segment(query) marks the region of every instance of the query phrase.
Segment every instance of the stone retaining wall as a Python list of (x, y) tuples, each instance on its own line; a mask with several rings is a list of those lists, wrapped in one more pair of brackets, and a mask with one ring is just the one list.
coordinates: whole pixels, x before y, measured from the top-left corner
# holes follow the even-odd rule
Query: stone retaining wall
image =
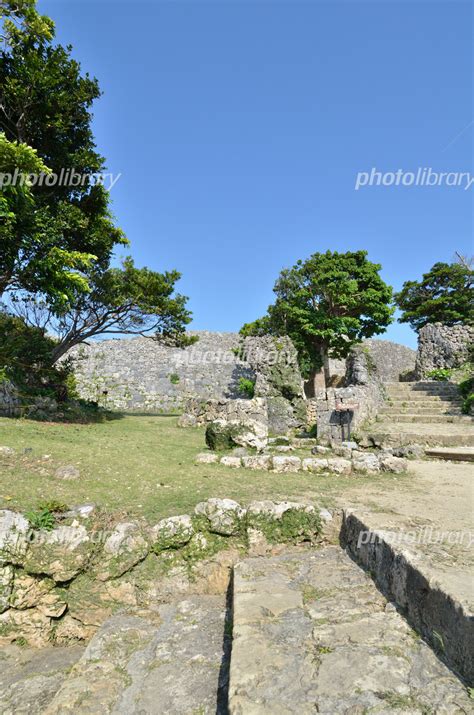
[(416, 361), (416, 374), (418, 379), (423, 379), (432, 369), (450, 369), (458, 367), (466, 363), (469, 358), (469, 350), (474, 346), (474, 328), (467, 325), (446, 326), (440, 323), (427, 325), (420, 329), (418, 339), (418, 349)]
[(320, 511), (310, 505), (288, 502), (274, 503), (270, 501), (253, 502), (245, 508), (231, 499), (211, 499), (198, 504), (193, 513), (165, 518), (152, 526), (139, 520), (113, 524), (91, 505), (83, 505), (57, 517), (57, 522), (52, 530), (32, 529), (28, 520), (23, 514), (9, 510), (0, 510), (0, 643), (24, 639), (31, 645), (42, 646), (54, 643), (58, 645), (87, 640), (112, 613), (123, 607), (142, 607), (183, 593), (202, 592), (226, 592), (230, 568), (245, 550), (272, 548), (275, 543), (317, 542), (324, 522), (333, 518), (326, 510)]

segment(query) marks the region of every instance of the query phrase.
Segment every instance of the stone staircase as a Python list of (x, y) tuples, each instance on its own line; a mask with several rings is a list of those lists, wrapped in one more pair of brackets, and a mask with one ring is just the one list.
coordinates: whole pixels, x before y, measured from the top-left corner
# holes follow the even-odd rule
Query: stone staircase
[(385, 383), (387, 402), (379, 411), (377, 422), (369, 428), (368, 432), (382, 442), (395, 446), (401, 446), (412, 443), (433, 447), (474, 447), (474, 420), (471, 416), (463, 415), (461, 411), (461, 400), (456, 386), (450, 383), (424, 381), (412, 383)]

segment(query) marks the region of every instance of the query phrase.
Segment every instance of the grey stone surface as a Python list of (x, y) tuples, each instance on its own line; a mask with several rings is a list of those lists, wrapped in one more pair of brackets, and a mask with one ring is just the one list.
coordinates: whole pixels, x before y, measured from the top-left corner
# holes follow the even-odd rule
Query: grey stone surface
[(80, 470), (74, 465), (64, 465), (55, 470), (55, 477), (66, 481), (77, 480), (80, 476)]
[(16, 564), (21, 563), (27, 550), (27, 536), (29, 529), (29, 523), (23, 515), (9, 510), (0, 510), (0, 565), (11, 563)]
[(170, 348), (148, 338), (121, 339), (105, 340), (79, 346), (70, 352), (75, 361), (75, 372), (81, 397), (94, 400), (108, 408), (124, 410), (166, 411), (181, 408), (189, 397), (198, 396), (204, 399), (235, 397), (240, 397), (238, 385), (240, 377), (255, 378), (252, 369), (233, 352), (239, 350), (240, 336), (235, 333), (215, 333), (202, 331), (189, 333), (199, 337), (199, 341), (186, 349)]
[(418, 336), (418, 348), (416, 362), (416, 372), (418, 379), (423, 379), (429, 371), (436, 369), (449, 369), (458, 367), (467, 362), (469, 354), (469, 348), (474, 342), (474, 328), (467, 325), (446, 326), (440, 323), (426, 325), (420, 329)]
[(261, 715), (268, 713), (308, 715), (316, 712), (328, 715), (339, 713), (455, 713), (472, 712), (471, 703), (463, 685), (437, 658), (427, 645), (417, 637), (396, 609), (387, 609), (387, 602), (364, 572), (338, 547), (328, 547), (317, 551), (266, 558), (246, 559), (236, 566), (234, 576), (234, 622), (229, 694), (231, 715)]
[(150, 531), (150, 540), (154, 548), (158, 549), (167, 548), (176, 548), (184, 545), (188, 543), (194, 534), (194, 529), (191, 516), (187, 515), (177, 515), (179, 516), (168, 517), (159, 521)]
[(227, 679), (227, 647), (228, 639), (225, 635), (226, 606), (223, 596), (194, 596), (185, 600), (159, 606), (155, 612), (150, 611), (137, 615), (121, 615), (110, 618), (93, 638), (82, 657), (45, 711), (45, 715), (63, 715), (67, 713), (94, 715), (107, 712), (116, 715), (189, 715), (193, 713), (205, 715), (225, 714)]
[(206, 520), (208, 527), (211, 532), (225, 536), (230, 536), (239, 532), (242, 527), (242, 520), (245, 515), (245, 510), (235, 500), (227, 499), (212, 498), (200, 503), (195, 507), (195, 515), (202, 517)]
[(11, 381), (7, 380), (3, 380), (0, 384), (0, 416), (11, 417), (16, 417), (20, 415), (20, 400), (17, 389)]
[[(396, 520), (391, 524), (386, 514), (346, 511), (344, 515), (341, 537), (341, 541), (356, 562), (372, 574), (375, 581), (384, 594), (407, 614), (410, 621), (423, 635), (449, 664), (470, 683), (474, 682), (474, 605), (472, 585), (472, 557), (467, 548), (451, 546), (448, 536), (453, 533), (459, 543), (459, 533), (447, 531), (444, 542), (430, 523), (418, 522), (418, 535), (413, 521), (407, 525)], [(420, 526), (424, 527), (425, 532), (420, 534)]]
[(73, 665), (77, 662), (84, 652), (84, 648), (80, 646), (45, 648), (39, 650), (11, 645), (2, 647), (0, 655), (0, 708), (2, 715), (42, 715), (50, 702), (64, 681)]
[(281, 473), (296, 472), (300, 470), (302, 463), (300, 458), (295, 456), (274, 456), (272, 461), (273, 471)]

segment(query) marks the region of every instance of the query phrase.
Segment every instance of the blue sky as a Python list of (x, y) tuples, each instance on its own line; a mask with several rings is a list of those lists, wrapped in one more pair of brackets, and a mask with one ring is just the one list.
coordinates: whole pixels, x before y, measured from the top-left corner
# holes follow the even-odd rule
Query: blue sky
[[(367, 249), (371, 259), (383, 265), (382, 277), (398, 290), (406, 279), (416, 279), (437, 260), (451, 260), (455, 250), (472, 254), (474, 187), (368, 187), (354, 190), (357, 171), (416, 171), (420, 166), (446, 172), (473, 172), (473, 31), (471, 2), (443, 1), (256, 1), (185, 2), (86, 0), (40, 0), (39, 9), (56, 20), (59, 41), (72, 43), (76, 60), (99, 80), (104, 95), (95, 105), (94, 129), (99, 149), (106, 157), (109, 171), (123, 174), (111, 193), (117, 221), (132, 242), (131, 251), (138, 264), (160, 270), (176, 268), (183, 273), (179, 291), (190, 297), (194, 329), (233, 330), (264, 313), (273, 296), (272, 287), (280, 270), (317, 251)], [(408, 326), (393, 324), (384, 337), (414, 346), (417, 340)]]

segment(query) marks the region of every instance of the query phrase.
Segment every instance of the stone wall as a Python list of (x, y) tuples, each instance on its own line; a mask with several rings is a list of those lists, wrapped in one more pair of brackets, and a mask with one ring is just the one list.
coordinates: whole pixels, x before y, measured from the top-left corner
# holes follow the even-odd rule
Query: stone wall
[(199, 335), (199, 341), (186, 349), (169, 348), (147, 338), (104, 340), (80, 346), (72, 350), (79, 393), (83, 398), (94, 400), (106, 408), (134, 411), (170, 411), (181, 408), (188, 399), (196, 396), (205, 399), (235, 398), (240, 396), (238, 385), (240, 377), (254, 378), (254, 371), (236, 354), (240, 345), (240, 336), (234, 333), (197, 332), (190, 335)]
[[(362, 345), (368, 352), (370, 356), (371, 362), (380, 379), (385, 382), (398, 382), (403, 374), (411, 372), (415, 369), (416, 356), (416, 351), (404, 345), (385, 340), (373, 339), (363, 341)], [(346, 360), (336, 360), (330, 359), (330, 374), (332, 378), (337, 376), (344, 377), (346, 369)]]
[[(94, 400), (106, 408), (133, 411), (167, 411), (180, 410), (191, 397), (216, 400), (241, 397), (238, 387), (240, 377), (256, 379), (255, 395), (268, 398), (271, 431), (277, 433), (305, 421), (301, 403), (303, 396), (295, 350), (288, 338), (247, 338), (243, 341), (237, 333), (216, 333), (204, 332), (189, 333), (200, 337), (197, 343), (183, 350), (166, 347), (146, 338), (102, 340), (74, 348), (70, 353), (74, 358), (79, 393), (83, 398)], [(381, 340), (370, 340), (363, 343), (370, 353), (373, 362), (383, 380), (398, 380), (400, 374), (414, 368), (415, 352), (404, 346)], [(346, 361), (331, 361), (331, 374), (344, 380)]]
[(474, 345), (474, 328), (467, 325), (446, 326), (440, 323), (427, 325), (420, 329), (418, 339), (418, 349), (416, 361), (416, 374), (419, 380), (426, 376), (433, 369), (449, 369), (459, 367), (469, 360), (469, 347)]
[(20, 400), (15, 386), (9, 380), (0, 381), (0, 416), (9, 417), (15, 417), (20, 415)]
[(316, 424), (318, 441), (337, 442), (350, 439), (351, 434), (356, 432), (368, 421), (375, 419), (380, 405), (384, 400), (384, 390), (378, 367), (372, 359), (372, 355), (365, 345), (355, 346), (347, 361), (345, 378), (346, 386), (341, 388), (334, 388), (318, 389), (316, 396), (307, 402), (307, 427), (311, 430)]

